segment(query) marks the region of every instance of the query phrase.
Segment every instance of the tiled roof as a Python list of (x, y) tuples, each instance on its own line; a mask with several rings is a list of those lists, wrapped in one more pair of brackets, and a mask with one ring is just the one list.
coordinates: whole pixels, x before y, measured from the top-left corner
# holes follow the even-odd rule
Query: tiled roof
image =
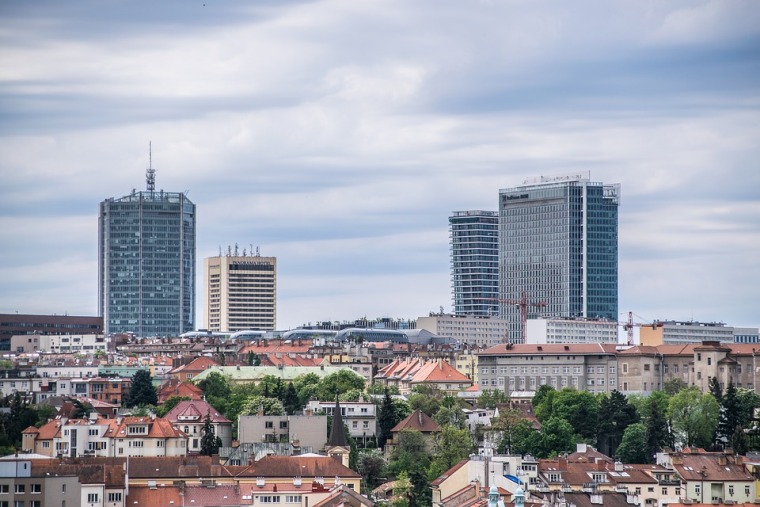
[(313, 507), (346, 506), (353, 506), (364, 505), (368, 507), (372, 506), (373, 502), (367, 498), (352, 490), (344, 485), (340, 485), (332, 490), (329, 496), (314, 505)]
[(549, 355), (564, 354), (568, 353), (578, 355), (607, 354), (615, 354), (617, 345), (615, 344), (592, 343), (594, 344), (499, 344), (477, 353), (478, 356), (499, 355), (538, 355), (545, 354)]
[(204, 356), (199, 356), (192, 360), (189, 364), (180, 366), (170, 371), (169, 374), (175, 374), (186, 371), (189, 372), (202, 371), (218, 364), (212, 359), (208, 357)]
[(685, 452), (671, 455), (673, 467), (685, 481), (751, 481), (755, 479), (746, 471), (740, 459), (736, 459), (732, 456), (717, 452), (705, 452)]
[(327, 478), (336, 476), (357, 478), (362, 477), (357, 473), (344, 466), (334, 458), (325, 456), (279, 456), (269, 455), (247, 467), (246, 475), (265, 477), (323, 477)]
[(471, 379), (454, 368), (446, 361), (439, 359), (439, 360), (424, 364), (413, 376), (412, 383), (428, 383), (432, 382), (441, 383), (447, 382), (454, 383), (472, 383)]
[(391, 431), (393, 433), (402, 431), (406, 429), (415, 430), (425, 433), (438, 432), (440, 431), (440, 426), (425, 413), (418, 409), (397, 424)]
[(182, 424), (185, 420), (180, 420), (180, 416), (191, 416), (196, 417), (198, 421), (204, 421), (208, 413), (213, 423), (231, 423), (231, 421), (222, 416), (217, 410), (204, 400), (185, 400), (180, 402), (164, 416), (164, 419), (176, 424)]

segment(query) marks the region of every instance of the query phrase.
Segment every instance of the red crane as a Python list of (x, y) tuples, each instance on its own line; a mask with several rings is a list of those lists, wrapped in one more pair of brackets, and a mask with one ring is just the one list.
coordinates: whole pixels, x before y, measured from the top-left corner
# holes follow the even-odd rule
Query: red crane
[(619, 323), (627, 333), (627, 345), (633, 345), (633, 327), (647, 327), (651, 326), (653, 330), (657, 328), (663, 326), (662, 322), (654, 321), (651, 323), (646, 323), (642, 324), (633, 322), (633, 312), (628, 311), (628, 318), (627, 322), (621, 322)]
[(521, 296), (519, 300), (510, 299), (488, 298), (482, 298), (484, 299), (516, 306), (520, 309), (521, 323), (521, 343), (526, 343), (527, 339), (527, 329), (528, 307), (544, 308), (548, 305), (546, 301), (529, 302), (525, 291), (521, 291)]

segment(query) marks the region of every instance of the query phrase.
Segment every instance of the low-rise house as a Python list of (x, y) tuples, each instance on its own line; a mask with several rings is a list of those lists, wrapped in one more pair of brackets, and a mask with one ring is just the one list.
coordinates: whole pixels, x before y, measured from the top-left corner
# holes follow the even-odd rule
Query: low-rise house
[(701, 449), (687, 449), (680, 452), (657, 455), (658, 463), (668, 470), (674, 471), (680, 478), (684, 486), (683, 499), (701, 503), (709, 503), (730, 501), (735, 503), (752, 502), (756, 499), (756, 480), (743, 464), (742, 458), (728, 453), (714, 452), (706, 452)]
[(405, 431), (417, 431), (421, 433), (426, 441), (427, 449), (433, 450), (433, 440), (435, 435), (441, 431), (440, 427), (435, 421), (419, 409), (416, 410), (391, 429), (391, 436), (385, 444), (385, 455), (390, 456), (395, 448), (400, 444), (401, 434)]
[[(342, 416), (352, 438), (360, 442), (375, 438), (376, 432), (376, 406), (374, 402), (364, 401), (360, 402), (340, 402)], [(316, 413), (323, 412), (330, 416), (332, 416), (335, 409), (336, 401), (322, 401), (312, 400), (307, 404), (306, 409)]]
[(453, 395), (470, 387), (474, 382), (464, 374), (459, 372), (446, 361), (441, 358), (433, 359), (428, 361), (417, 356), (416, 358), (397, 359), (378, 372), (375, 376), (375, 382), (385, 386), (396, 386), (401, 394), (408, 395), (414, 386), (431, 386), (447, 394)]
[(327, 415), (294, 415), (288, 416), (240, 415), (238, 419), (238, 440), (242, 443), (257, 443), (266, 442), (297, 443), (301, 446), (319, 450), (323, 448), (327, 440)]
[(215, 436), (219, 438), (222, 446), (231, 446), (232, 440), (232, 422), (224, 417), (213, 407), (204, 400), (191, 400), (180, 402), (164, 416), (171, 424), (180, 429), (188, 436), (188, 452), (193, 453), (200, 452), (204, 425), (208, 416), (214, 431)]
[(163, 383), (157, 390), (158, 403), (161, 404), (165, 403), (170, 397), (186, 397), (192, 400), (199, 400), (203, 399), (203, 391), (196, 385), (189, 381), (182, 381), (172, 378)]

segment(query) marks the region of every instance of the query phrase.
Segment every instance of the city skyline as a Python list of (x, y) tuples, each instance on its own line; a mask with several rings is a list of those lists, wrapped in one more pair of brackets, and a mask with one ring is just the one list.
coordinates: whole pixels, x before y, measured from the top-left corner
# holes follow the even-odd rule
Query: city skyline
[(0, 313), (94, 315), (98, 312), (97, 203), (143, 188), (151, 140), (157, 189), (185, 193), (197, 207), (196, 327), (204, 308), (203, 260), (236, 240), (278, 260), (277, 328), (288, 328), (319, 320), (351, 320), (361, 317), (415, 318), (441, 309), (452, 312), (448, 218), (456, 210), (497, 210), (499, 189), (515, 187), (532, 177), (590, 171), (595, 181), (620, 183), (623, 190), (619, 221), (619, 313), (635, 312), (638, 320), (721, 321), (736, 327), (760, 327), (756, 291), (760, 281), (760, 176), (754, 166), (760, 155), (760, 81), (756, 53), (760, 38), (760, 4), (693, 0), (680, 2), (578, 2), (570, 6), (551, 2), (393, 3), (348, 2), (206, 3), (6, 3), (0, 6), (0, 114)]

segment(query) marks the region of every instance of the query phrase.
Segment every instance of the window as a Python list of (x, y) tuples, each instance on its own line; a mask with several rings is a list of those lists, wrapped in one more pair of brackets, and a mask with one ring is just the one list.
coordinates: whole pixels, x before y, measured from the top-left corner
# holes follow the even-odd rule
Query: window
[(88, 493), (87, 500), (88, 503), (95, 503), (99, 502), (99, 494), (97, 493)]
[(122, 498), (122, 493), (120, 492), (110, 492), (112, 493), (108, 493), (108, 502), (121, 502)]
[(31, 484), (31, 488), (30, 489), (31, 493), (41, 493), (42, 491), (41, 484), (37, 483), (38, 484)]
[(286, 495), (285, 498), (285, 502), (288, 503), (301, 503), (302, 499), (302, 495)]
[(16, 484), (15, 487), (15, 493), (18, 494), (24, 494), (25, 492), (25, 485), (23, 484)]
[(628, 365), (627, 363), (623, 363), (622, 367), (622, 371), (625, 375), (626, 374), (628, 373)]
[(259, 499), (260, 503), (280, 503), (280, 496), (278, 495), (261, 495), (263, 496), (259, 496)]
[[(734, 494), (734, 487), (733, 485), (729, 485), (728, 488), (729, 495), (733, 496)], [(709, 361), (709, 358), (708, 359)]]
[(270, 429), (272, 429), (274, 427), (273, 422), (274, 421), (265, 421), (265, 428)]
[(37, 500), (32, 500), (29, 505), (31, 506), (29, 507), (41, 507), (41, 501)]
[(712, 365), (711, 364), (711, 359), (713, 358), (709, 357), (708, 356), (707, 361), (708, 366)]
[(279, 427), (281, 428), (279, 429), (287, 429), (288, 427), (288, 421), (280, 421)]
[(662, 493), (660, 493), (664, 496), (668, 495), (667, 494), (667, 487), (662, 487)]
[(644, 371), (650, 371), (650, 369), (651, 365), (649, 364), (644, 364)]
[(744, 488), (745, 496), (749, 496), (750, 494), (750, 487), (749, 485), (745, 485), (745, 490)]
[(9, 492), (9, 485), (7, 484), (0, 484), (0, 494), (8, 494)]

